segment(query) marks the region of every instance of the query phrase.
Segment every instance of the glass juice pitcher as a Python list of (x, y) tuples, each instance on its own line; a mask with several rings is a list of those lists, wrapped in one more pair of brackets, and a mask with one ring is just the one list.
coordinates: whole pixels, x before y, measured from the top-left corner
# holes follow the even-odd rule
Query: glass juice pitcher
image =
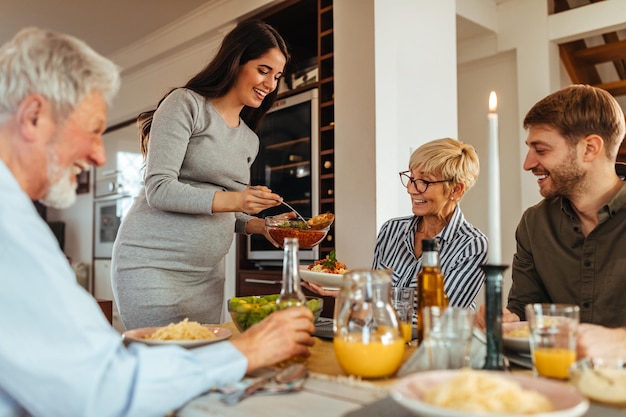
[(352, 270), (344, 274), (343, 286), (336, 301), (335, 318), (334, 350), (340, 365), (346, 374), (367, 378), (378, 378), (393, 375), (401, 364), (405, 350), (405, 344), (396, 314), (391, 302), (391, 277), (388, 270)]

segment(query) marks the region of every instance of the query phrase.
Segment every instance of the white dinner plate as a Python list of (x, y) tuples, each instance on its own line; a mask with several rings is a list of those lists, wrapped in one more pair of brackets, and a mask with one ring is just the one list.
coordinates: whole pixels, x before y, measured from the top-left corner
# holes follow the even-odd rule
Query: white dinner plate
[(300, 277), (305, 281), (314, 283), (322, 287), (327, 290), (340, 290), (342, 281), (343, 277), (343, 274), (335, 274), (318, 272), (314, 272), (309, 270), (305, 268), (306, 269), (300, 269)]
[(509, 331), (515, 330), (521, 327), (527, 327), (528, 323), (526, 321), (520, 322), (502, 323), (503, 344), (505, 348), (512, 350), (518, 353), (525, 354), (530, 354), (530, 350), (529, 337), (511, 337), (506, 335)]
[(141, 328), (125, 331), (122, 336), (125, 343), (136, 342), (154, 346), (163, 345), (177, 345), (186, 348), (193, 348), (221, 341), (226, 340), (232, 336), (231, 330), (215, 326), (205, 326), (216, 336), (210, 339), (196, 340), (157, 340), (145, 339), (145, 336), (152, 334), (161, 327), (153, 327)]
[[(471, 413), (430, 405), (422, 401), (423, 395), (426, 390), (459, 375), (462, 370), (432, 371), (415, 373), (398, 380), (391, 388), (391, 397), (406, 408), (415, 412), (422, 417), (466, 417), (470, 415), (474, 417), (492, 417), (503, 416), (503, 414), (493, 413)], [(553, 411), (544, 413), (534, 414), (533, 417), (578, 417), (584, 415), (589, 407), (589, 402), (569, 384), (531, 376), (510, 374), (496, 371), (480, 371), (484, 372), (492, 372), (498, 376), (517, 381), (522, 388), (536, 391), (546, 396), (551, 402), (553, 406)], [(513, 414), (506, 414), (507, 417), (526, 417), (529, 415)]]

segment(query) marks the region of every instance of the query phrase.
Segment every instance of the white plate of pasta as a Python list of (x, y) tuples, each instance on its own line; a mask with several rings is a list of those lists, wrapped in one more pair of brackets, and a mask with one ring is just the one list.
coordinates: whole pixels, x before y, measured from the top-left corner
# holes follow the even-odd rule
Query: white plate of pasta
[(305, 281), (316, 284), (327, 290), (339, 290), (342, 285), (343, 273), (347, 272), (348, 270), (346, 265), (336, 259), (335, 249), (333, 250), (323, 259), (314, 261), (314, 263), (306, 267), (302, 267), (300, 270), (300, 276)]
[(521, 354), (530, 354), (529, 335), (529, 330), (528, 323), (525, 321), (518, 322), (502, 323), (502, 327), (503, 343), (504, 347)]
[(584, 415), (589, 407), (589, 402), (569, 384), (525, 375), (518, 375), (495, 371), (466, 370), (431, 371), (416, 373), (400, 379), (391, 388), (391, 397), (408, 409), (423, 417), (494, 417), (498, 416), (519, 417), (533, 415), (537, 417), (578, 417)]
[(322, 287), (326, 290), (338, 290), (340, 289), (343, 277), (343, 274), (326, 273), (322, 272), (315, 272), (304, 268), (300, 270), (300, 276), (304, 281), (313, 283), (318, 285)]
[(196, 322), (188, 322), (186, 319), (178, 323), (160, 327), (150, 327), (134, 329), (124, 332), (122, 336), (125, 344), (132, 342), (137, 342), (152, 346), (165, 345), (177, 345), (186, 348), (193, 348), (226, 340), (232, 336), (231, 330), (217, 326), (205, 325), (201, 325)]

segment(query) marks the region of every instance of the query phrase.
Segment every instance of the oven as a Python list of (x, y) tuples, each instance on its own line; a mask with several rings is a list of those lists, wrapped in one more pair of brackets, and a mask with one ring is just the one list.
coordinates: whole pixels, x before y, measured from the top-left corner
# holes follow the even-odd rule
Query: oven
[(117, 235), (118, 230), (124, 215), (129, 209), (133, 199), (129, 194), (114, 194), (94, 200), (94, 258), (99, 259), (110, 259), (112, 255), (113, 244)]

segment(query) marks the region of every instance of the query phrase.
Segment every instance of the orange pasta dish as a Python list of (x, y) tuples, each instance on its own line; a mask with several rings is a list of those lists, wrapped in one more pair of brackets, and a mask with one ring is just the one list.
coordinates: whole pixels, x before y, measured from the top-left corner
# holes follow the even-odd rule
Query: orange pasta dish
[(336, 254), (334, 249), (324, 259), (315, 261), (313, 264), (306, 267), (313, 272), (319, 272), (335, 274), (342, 274), (348, 270), (346, 265), (336, 259)]

